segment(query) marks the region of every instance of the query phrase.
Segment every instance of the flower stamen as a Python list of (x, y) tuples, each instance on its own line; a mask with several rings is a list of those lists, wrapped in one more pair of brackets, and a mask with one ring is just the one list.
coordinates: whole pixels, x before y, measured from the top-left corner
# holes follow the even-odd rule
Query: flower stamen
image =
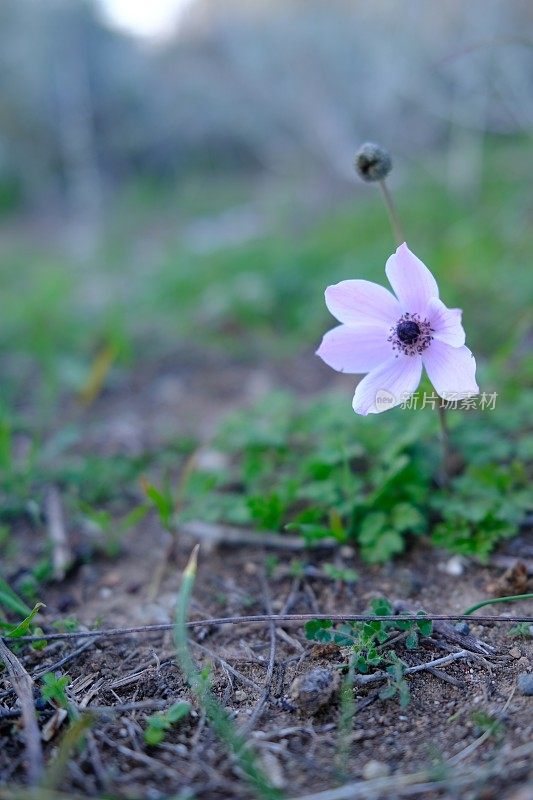
[(429, 345), (432, 339), (433, 330), (430, 323), (427, 319), (421, 319), (419, 314), (406, 312), (391, 329), (388, 341), (391, 342), (393, 350), (398, 351), (410, 356), (421, 354)]

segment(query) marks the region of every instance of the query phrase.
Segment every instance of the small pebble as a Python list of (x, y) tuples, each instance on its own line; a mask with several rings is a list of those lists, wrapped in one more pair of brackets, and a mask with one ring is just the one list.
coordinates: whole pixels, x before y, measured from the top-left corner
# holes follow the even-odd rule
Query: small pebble
[(526, 696), (533, 696), (533, 673), (521, 673), (518, 677), (517, 685), (520, 693)]
[(470, 634), (470, 626), (464, 621), (459, 621), (454, 627), (455, 632), (461, 635), (466, 636)]
[(455, 576), (459, 576), (463, 574), (464, 570), (464, 559), (460, 556), (455, 555), (451, 557), (444, 565), (444, 571), (450, 575)]
[(375, 760), (370, 760), (364, 765), (362, 772), (362, 776), (366, 781), (389, 776), (390, 772), (390, 767), (386, 763)]
[(512, 658), (517, 659), (521, 658), (522, 654), (520, 649), (519, 648), (515, 646), (515, 647), (511, 648), (509, 652), (509, 654)]
[(106, 573), (102, 579), (101, 584), (103, 587), (110, 588), (114, 588), (120, 584), (122, 578), (120, 573), (116, 571), (111, 571)]
[(295, 678), (290, 689), (290, 699), (297, 708), (312, 713), (316, 712), (319, 708), (329, 702), (334, 692), (338, 689), (340, 681), (339, 673), (325, 668), (316, 668)]
[(240, 689), (235, 692), (235, 698), (240, 702), (244, 701), (246, 700), (248, 696), (246, 692), (244, 690)]

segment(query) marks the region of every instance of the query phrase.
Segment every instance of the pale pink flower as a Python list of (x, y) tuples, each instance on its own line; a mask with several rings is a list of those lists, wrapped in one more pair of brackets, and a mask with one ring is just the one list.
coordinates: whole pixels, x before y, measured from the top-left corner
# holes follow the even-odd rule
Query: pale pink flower
[(403, 243), (387, 261), (386, 274), (396, 296), (380, 285), (364, 280), (345, 280), (326, 289), (325, 298), (328, 309), (341, 324), (325, 334), (317, 353), (328, 365), (339, 371), (349, 373), (368, 373), (357, 386), (353, 401), (354, 411), (359, 414), (378, 413), (401, 403), (410, 397), (418, 387), (424, 367), (438, 395), (449, 401), (473, 396), (479, 392), (475, 377), (476, 363), (471, 351), (465, 346), (465, 333), (461, 323), (462, 310), (447, 308), (439, 298), (438, 286), (431, 272)]

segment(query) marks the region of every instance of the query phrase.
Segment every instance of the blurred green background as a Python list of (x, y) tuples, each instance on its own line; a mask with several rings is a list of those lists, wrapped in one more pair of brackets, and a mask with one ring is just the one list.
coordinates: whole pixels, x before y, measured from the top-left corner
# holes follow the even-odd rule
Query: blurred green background
[[(0, 11), (0, 259), (3, 304), (0, 316), (0, 460), (5, 518), (35, 497), (35, 481), (45, 484), (55, 463), (54, 480), (75, 481), (87, 502), (98, 504), (125, 490), (147, 463), (151, 443), (117, 435), (112, 464), (91, 461), (95, 452), (108, 454), (108, 429), (91, 439), (98, 416), (134, 428), (157, 416), (165, 392), (166, 413), (158, 458), (189, 450), (175, 432), (185, 430), (198, 397), (209, 396), (210, 405), (196, 413), (208, 415), (261, 392), (261, 379), (251, 392), (244, 373), (266, 373), (266, 390), (284, 385), (295, 367), (311, 374), (302, 385), (313, 391), (340, 380), (312, 355), (331, 320), (322, 302), (325, 285), (353, 276), (385, 282), (384, 264), (394, 245), (376, 189), (357, 181), (352, 168), (353, 154), (362, 140), (378, 140), (391, 151), (395, 166), (390, 180), (410, 246), (437, 275), (447, 305), (463, 307), (469, 345), (478, 357), (482, 389), (503, 393), (500, 403), (513, 404), (530, 380), (532, 269), (531, 135), (533, 128), (532, 3), (519, 0), (445, 0), (437, 5), (420, 0), (378, 0), (368, 3), (333, 0), (161, 0), (147, 4), (114, 0), (2, 0)], [(82, 460), (63, 460), (83, 438)], [(342, 378), (348, 411), (352, 382)], [(168, 382), (150, 394), (162, 374)]]
[(392, 151), (395, 163), (392, 184), (411, 247), (436, 270), (447, 302), (464, 307), (471, 346), (488, 358), (510, 342), (523, 341), (530, 294), (531, 149), (533, 49), (527, 35), (533, 16), (528, 2), (442, 2), (438, 7), (416, 0), (363, 3), (318, 0), (271, 2), (164, 0), (149, 5), (108, 0), (3, 0), (0, 12), (0, 263), (4, 300), (0, 323), (3, 404), (40, 401), (84, 389), (95, 358), (105, 344), (130, 365), (171, 351), (178, 340), (278, 358), (298, 352), (311, 353), (329, 321), (321, 300), (324, 285), (352, 275), (379, 280), (392, 243), (376, 192), (356, 181), (351, 168), (354, 149), (364, 139), (377, 139)]

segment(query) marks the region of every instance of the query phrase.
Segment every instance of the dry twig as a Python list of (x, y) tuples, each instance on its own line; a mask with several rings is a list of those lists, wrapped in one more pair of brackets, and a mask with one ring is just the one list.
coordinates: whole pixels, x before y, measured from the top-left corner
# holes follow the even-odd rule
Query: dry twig
[[(260, 698), (252, 712), (243, 732), (247, 733), (252, 730), (259, 719), (270, 694), (273, 675), (275, 665), (276, 647), (277, 638), (275, 625), (271, 621), (270, 626), (270, 644), (269, 659), (263, 692)], [(272, 605), (267, 583), (264, 575), (262, 579), (264, 602), (266, 613), (272, 615)]]
[[(416, 616), (404, 614), (392, 615), (358, 614), (334, 614), (314, 613), (312, 614), (285, 614), (237, 616), (191, 620), (186, 622), (186, 628), (205, 627), (232, 624), (298, 624), (312, 620), (330, 620), (334, 622), (344, 622), (348, 621), (363, 622), (381, 621), (386, 622), (416, 621)], [(174, 630), (174, 623), (161, 623), (158, 624), (75, 632), (75, 633), (62, 632), (18, 637), (16, 642), (30, 642), (48, 640), (117, 636), (152, 633)], [(422, 619), (430, 621), (467, 621), (471, 623), (500, 624), (533, 623), (533, 616), (500, 616), (480, 615), (476, 616), (455, 614), (439, 614), (425, 613)]]
[(215, 547), (220, 544), (227, 546), (251, 545), (269, 549), (286, 550), (296, 552), (312, 550), (329, 550), (338, 546), (338, 542), (333, 538), (325, 538), (308, 544), (302, 537), (295, 535), (264, 532), (218, 524), (199, 521), (191, 521), (180, 525), (180, 532), (187, 535), (208, 546)]
[(43, 775), (44, 763), (40, 733), (34, 709), (33, 686), (33, 681), (19, 660), (4, 643), (0, 638), (0, 660), (4, 662), (10, 679), (19, 700), (23, 719), (27, 759), (27, 767), (28, 783), (33, 786), (39, 783)]
[(45, 496), (45, 512), (46, 516), (48, 533), (52, 546), (52, 554), (53, 576), (55, 580), (59, 581), (63, 580), (69, 566), (73, 560), (66, 529), (60, 494), (56, 486), (50, 486)]

